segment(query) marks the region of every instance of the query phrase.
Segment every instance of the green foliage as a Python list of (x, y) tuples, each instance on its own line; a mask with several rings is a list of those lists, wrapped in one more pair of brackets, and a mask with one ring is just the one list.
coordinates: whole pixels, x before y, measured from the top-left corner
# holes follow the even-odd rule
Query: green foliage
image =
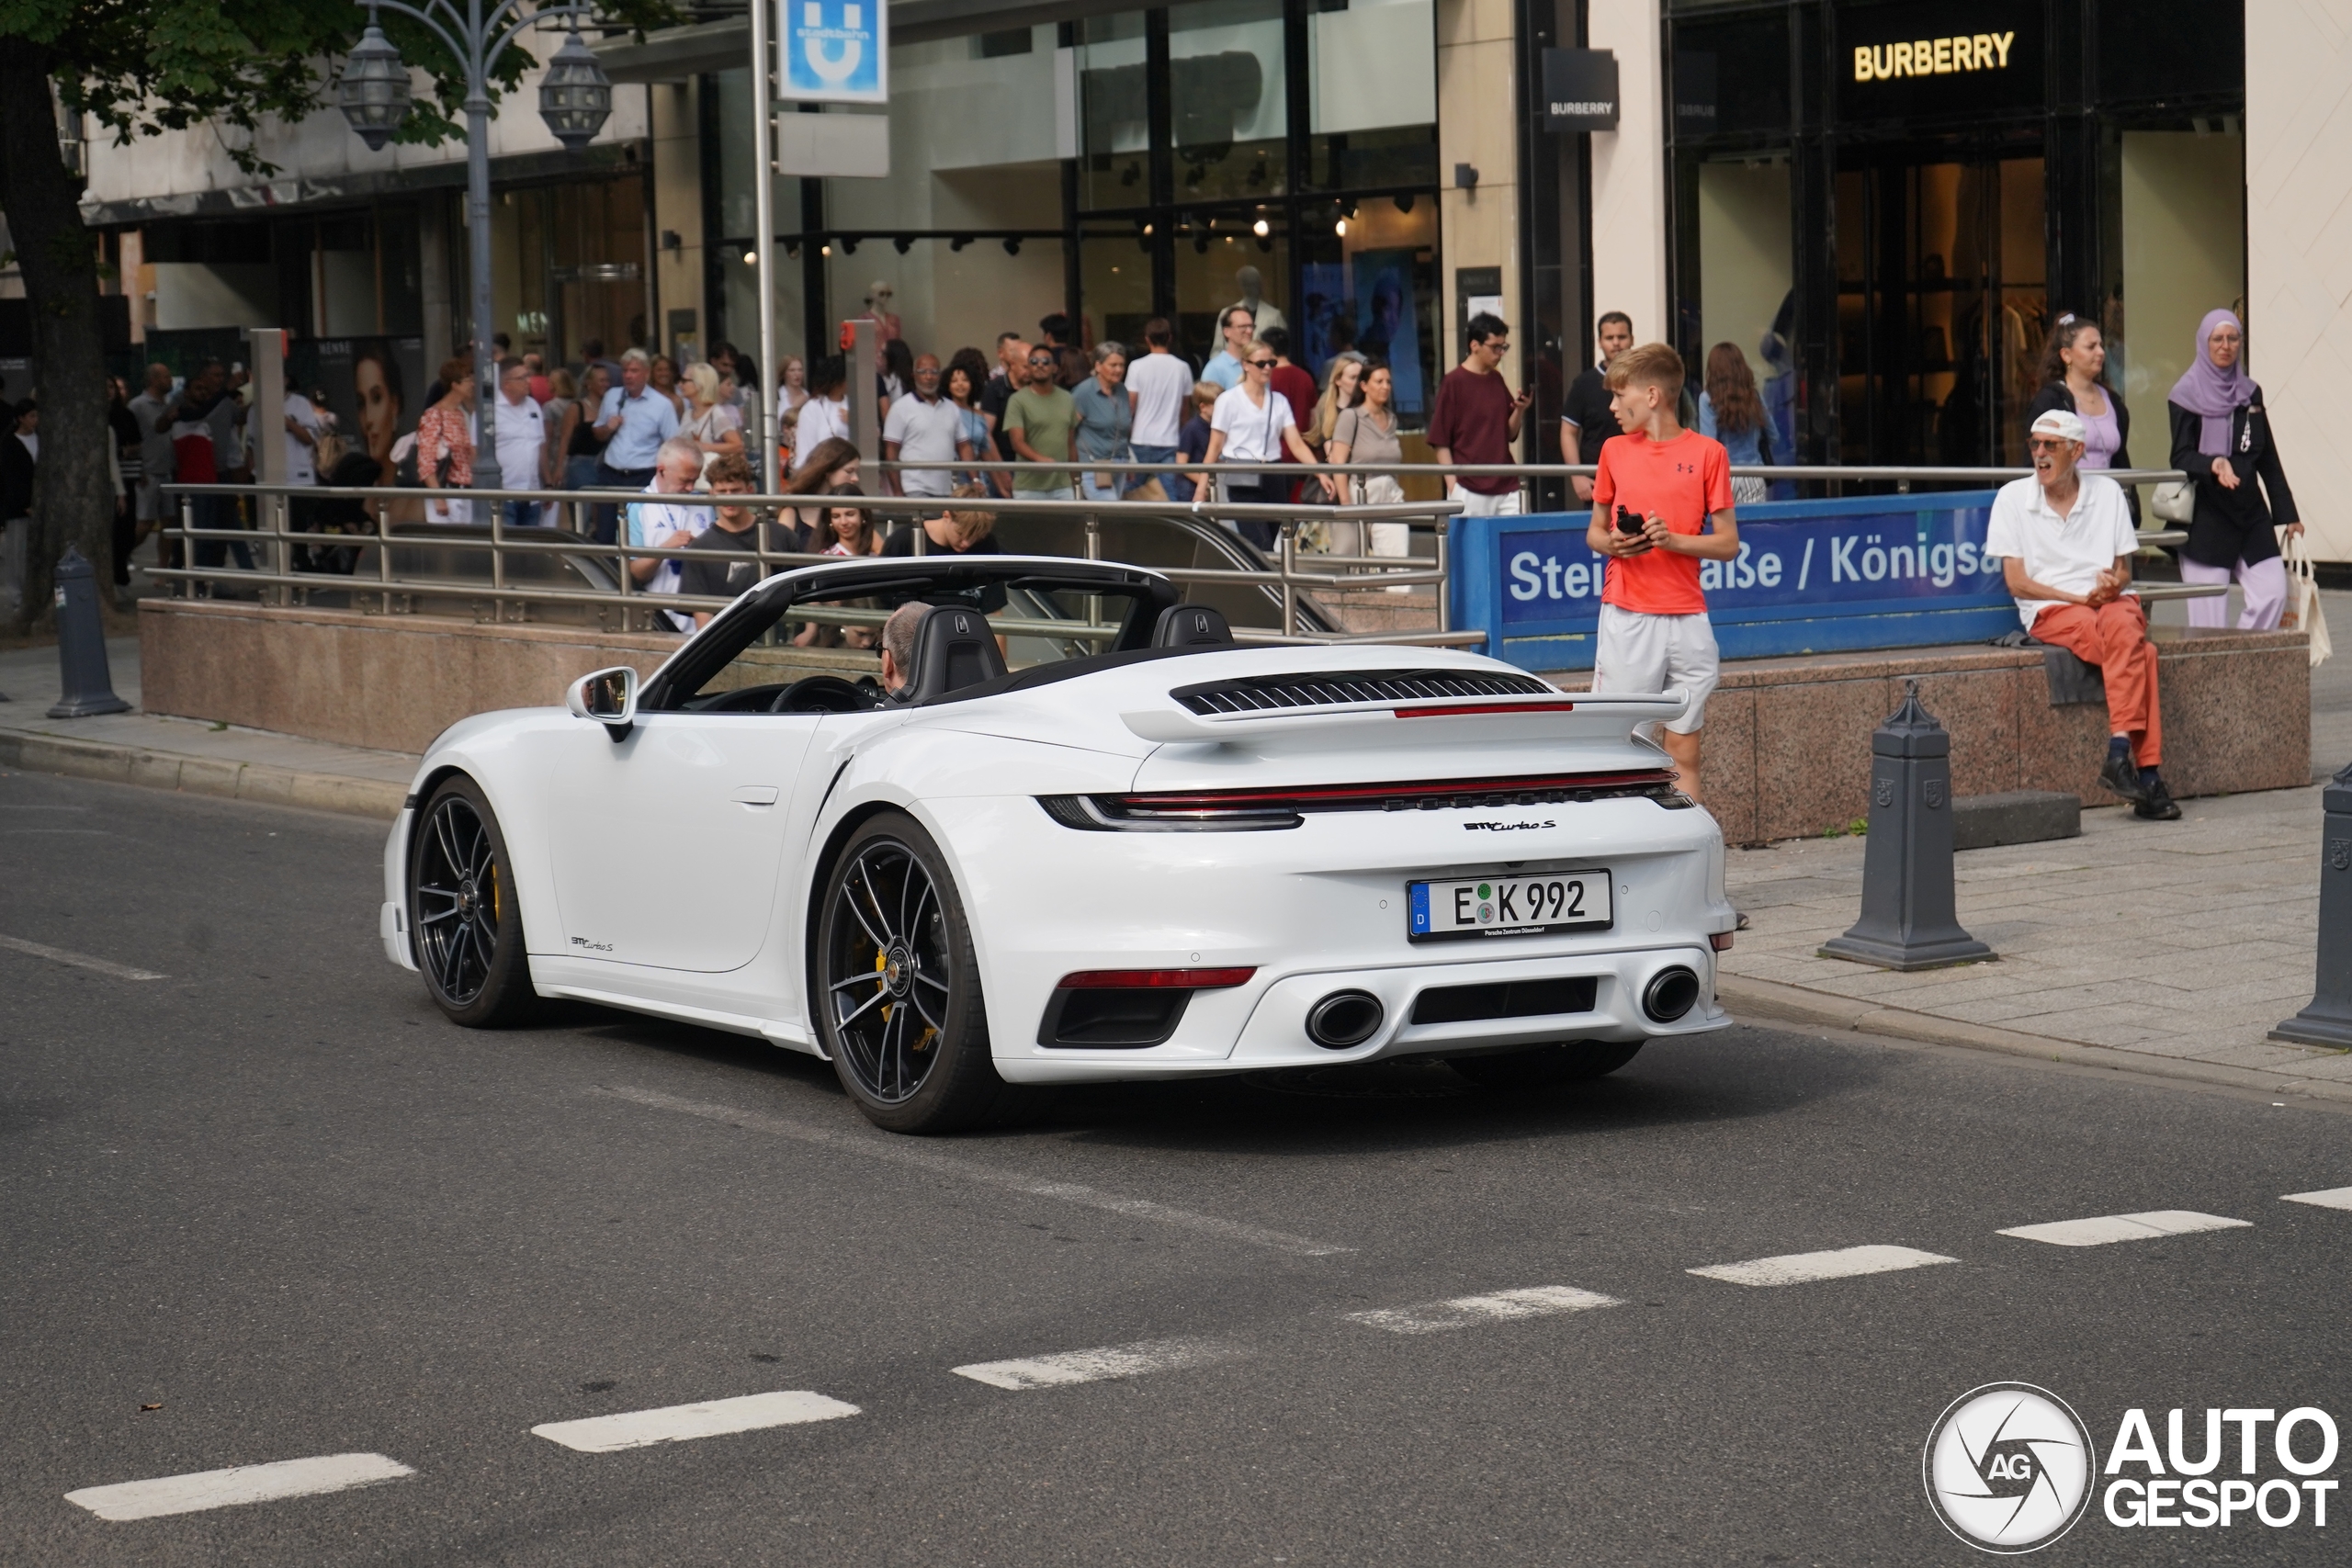
[[(222, 143), (248, 175), (274, 172), (251, 148), (251, 134), (265, 117), (297, 121), (326, 101), (345, 53), (367, 25), (367, 13), (353, 0), (247, 0), (227, 6), (216, 0), (0, 0), (0, 47), (30, 48), (57, 82), (64, 102), (114, 133), (119, 143), (208, 123), (247, 133)], [(430, 78), (397, 138), (401, 142), (432, 145), (458, 135), (466, 87), (462, 66), (431, 29), (396, 13), (385, 12), (381, 23), (405, 62)], [(492, 73), (492, 101), (515, 90), (525, 71), (560, 43), (557, 34), (526, 29), (499, 60)], [(681, 19), (668, 0), (605, 0), (599, 19), (640, 32)]]

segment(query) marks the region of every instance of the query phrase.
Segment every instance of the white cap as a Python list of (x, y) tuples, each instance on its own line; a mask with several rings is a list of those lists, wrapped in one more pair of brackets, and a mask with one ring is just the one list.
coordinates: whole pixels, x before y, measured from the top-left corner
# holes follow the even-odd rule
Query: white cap
[(2030, 434), (2055, 437), (2077, 444), (2086, 441), (2086, 429), (2081, 419), (2074, 412), (2061, 409), (2054, 409), (2044, 412), (2036, 419), (2030, 428)]

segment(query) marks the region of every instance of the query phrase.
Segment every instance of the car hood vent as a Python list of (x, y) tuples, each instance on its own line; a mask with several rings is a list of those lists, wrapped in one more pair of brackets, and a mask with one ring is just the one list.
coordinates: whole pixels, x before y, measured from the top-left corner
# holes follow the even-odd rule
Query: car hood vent
[(1206, 682), (1171, 690), (1170, 697), (1196, 716), (1439, 698), (1479, 698), (1558, 695), (1556, 688), (1535, 677), (1472, 671), (1427, 669), (1310, 673)]

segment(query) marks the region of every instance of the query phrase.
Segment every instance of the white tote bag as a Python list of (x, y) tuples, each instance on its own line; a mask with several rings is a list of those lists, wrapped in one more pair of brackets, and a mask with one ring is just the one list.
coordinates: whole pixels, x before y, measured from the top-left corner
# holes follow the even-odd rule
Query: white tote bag
[(2314, 668), (2332, 656), (2332, 642), (2325, 620), (2306, 535), (2289, 535), (2282, 543), (2290, 578), (2290, 600), (2296, 616), (2296, 625), (2309, 635), (2309, 663)]

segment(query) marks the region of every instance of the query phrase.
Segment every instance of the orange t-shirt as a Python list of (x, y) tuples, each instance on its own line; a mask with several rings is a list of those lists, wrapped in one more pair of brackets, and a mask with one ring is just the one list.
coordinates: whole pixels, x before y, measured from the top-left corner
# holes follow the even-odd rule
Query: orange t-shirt
[[(1712, 513), (1733, 506), (1727, 452), (1721, 443), (1688, 430), (1663, 444), (1638, 433), (1618, 435), (1601, 446), (1594, 485), (1595, 504), (1609, 508), (1612, 518), (1621, 505), (1639, 518), (1655, 513), (1674, 534), (1701, 535)], [(1640, 555), (1608, 561), (1602, 602), (1634, 612), (1659, 615), (1702, 614), (1707, 607), (1701, 586), (1702, 561), (1694, 557), (1653, 549)]]

